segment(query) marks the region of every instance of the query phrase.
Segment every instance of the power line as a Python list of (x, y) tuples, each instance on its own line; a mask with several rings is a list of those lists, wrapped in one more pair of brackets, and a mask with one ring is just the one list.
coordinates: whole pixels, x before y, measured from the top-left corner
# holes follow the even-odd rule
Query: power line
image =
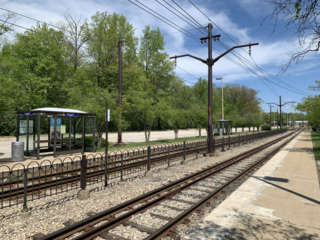
[[(178, 4), (174, 1), (172, 0), (176, 5), (190, 17), (193, 19), (194, 23), (202, 28), (201, 24), (196, 20), (188, 13)], [(189, 20), (191, 19), (187, 17), (179, 11), (164, 0), (162, 0), (175, 10), (183, 16), (190, 21), (191, 21), (193, 20)], [(276, 95), (278, 95), (275, 90), (270, 89), (270, 86), (269, 88), (267, 84), (266, 86)], [(263, 80), (257, 75), (258, 79), (259, 77), (261, 81), (265, 84)], [(243, 64), (247, 67), (246, 68), (250, 70), (250, 69), (245, 63)], [(190, 25), (192, 26), (194, 25), (190, 24), (191, 23), (184, 20), (186, 22)], [(239, 60), (243, 63), (243, 60), (242, 62), (240, 58)], [(202, 34), (204, 33), (199, 30)], [(177, 15), (176, 13), (173, 14)], [(159, 2), (157, 0), (155, 1)], [(233, 55), (235, 54), (233, 53), (232, 53)], [(172, 12), (171, 9), (170, 11)]]
[(39, 22), (50, 26), (54, 27), (63, 31), (68, 31), (66, 32), (72, 33), (72, 32), (66, 29), (61, 28), (51, 24), (47, 23), (46, 22), (35, 19), (21, 14), (7, 9), (5, 9), (1, 7), (0, 8), (0, 9), (10, 12), (23, 17)]
[[(303, 92), (304, 94), (309, 95), (309, 93), (307, 93), (298, 89), (283, 81), (269, 73), (259, 67), (255, 62), (252, 56), (251, 57), (257, 69), (264, 72), (276, 80), (281, 82), (283, 84), (296, 90), (297, 91)], [(188, 1), (201, 13), (212, 23), (222, 32), (232, 41), (237, 45), (239, 44), (235, 41), (225, 32), (215, 23), (204, 13), (190, 0)], [(252, 65), (252, 63), (242, 56), (242, 55), (238, 54), (247, 61)], [(242, 50), (247, 53), (243, 48)]]
[[(245, 67), (241, 64), (235, 61), (231, 58), (227, 56), (225, 56), (226, 58), (227, 59), (232, 62), (241, 67), (251, 72), (257, 76), (258, 77), (260, 76), (258, 75), (252, 70), (246, 66)], [(137, 6), (143, 10), (156, 17), (160, 20), (166, 23), (171, 26), (173, 25), (169, 24), (158, 17), (151, 13), (145, 9), (136, 4), (129, 0), (129, 1)], [(185, 34), (190, 37), (199, 43), (198, 39), (190, 36), (191, 35)], [(213, 48), (214, 51), (220, 54), (221, 52), (220, 53), (217, 49)], [(160, 16), (164, 18), (163, 16), (157, 13)], [(269, 87), (269, 86), (265, 85), (271, 90), (272, 91)], [(177, 26), (182, 29), (182, 28), (175, 24)], [(142, 5), (146, 7), (146, 6), (142, 4)], [(147, 8), (151, 10), (151, 9), (147, 7)], [(137, 2), (141, 3), (138, 1), (137, 1)], [(152, 11), (154, 12), (153, 9)], [(191, 23), (190, 25), (192, 26)], [(185, 31), (184, 28), (183, 30)], [(179, 31), (181, 32), (180, 29)]]
[[(65, 42), (69, 44), (70, 44), (70, 42), (60, 38), (56, 38), (52, 36), (48, 35), (45, 35), (44, 33), (36, 31), (36, 30), (24, 27), (13, 23), (7, 22), (8, 23), (12, 25), (26, 30), (40, 34), (44, 35), (44, 36), (52, 38), (60, 41)], [(81, 47), (86, 49), (89, 50), (86, 47), (82, 46)], [(0, 21), (4, 22), (6, 21), (4, 21), (0, 19)]]
[[(185, 70), (178, 66), (175, 67), (177, 67), (183, 71), (190, 75), (198, 80), (200, 78), (198, 77), (197, 77), (191, 74)], [(188, 82), (194, 84), (196, 83), (192, 82), (191, 82), (187, 80), (183, 80)]]

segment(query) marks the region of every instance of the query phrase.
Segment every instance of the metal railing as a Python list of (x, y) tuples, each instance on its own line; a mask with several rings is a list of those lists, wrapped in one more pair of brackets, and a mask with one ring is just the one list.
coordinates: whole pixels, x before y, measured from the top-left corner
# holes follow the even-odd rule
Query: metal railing
[[(114, 179), (118, 179), (122, 181), (130, 180), (132, 175), (139, 172), (154, 169), (161, 166), (169, 166), (188, 157), (195, 156), (197, 159), (199, 154), (206, 154), (208, 151), (208, 143), (207, 139), (201, 140), (167, 144), (114, 151), (108, 153), (106, 158), (104, 153), (100, 153), (77, 156), (73, 158), (67, 157), (63, 159), (45, 160), (40, 163), (38, 161), (34, 161), (26, 165), (19, 163), (11, 167), (4, 165), (0, 167), (5, 170), (0, 171), (0, 209), (11, 206), (21, 204), (26, 208), (28, 201), (33, 201), (37, 199), (78, 189), (84, 189), (89, 185), (100, 183), (104, 183), (105, 188), (115, 183)], [(267, 132), (246, 134), (230, 137), (223, 137), (219, 139), (214, 139), (214, 148), (216, 152), (219, 147), (223, 151), (262, 139), (286, 132), (286, 129)]]

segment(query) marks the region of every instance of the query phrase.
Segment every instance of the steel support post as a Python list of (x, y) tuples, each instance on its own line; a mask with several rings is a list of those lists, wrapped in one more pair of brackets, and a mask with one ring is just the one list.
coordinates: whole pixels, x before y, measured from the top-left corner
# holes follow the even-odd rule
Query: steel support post
[(81, 167), (81, 189), (84, 190), (86, 189), (87, 177), (87, 162), (86, 155), (83, 154), (82, 156)]
[(24, 169), (24, 193), (23, 206), (23, 210), (21, 211), (26, 212), (28, 211), (27, 204), (27, 189), (28, 181), (27, 183), (28, 179), (27, 177), (28, 171), (27, 167), (26, 169)]
[(151, 151), (151, 148), (152, 147), (148, 146), (147, 151), (147, 159), (148, 157), (147, 162), (147, 171), (150, 171), (150, 167), (151, 163), (150, 165), (151, 158), (150, 160)]
[(122, 110), (122, 41), (120, 38), (118, 44), (119, 54), (119, 91), (118, 102), (120, 111), (119, 116), (118, 134), (118, 144), (121, 143), (122, 143), (122, 131), (121, 127), (122, 115), (121, 108)]
[(123, 181), (123, 154), (121, 154), (121, 181)]
[[(213, 144), (213, 139), (212, 126), (213, 122), (212, 111), (212, 64), (208, 64), (208, 126), (209, 146), (209, 156), (213, 154), (214, 153)], [(212, 61), (212, 25), (210, 22), (208, 25), (208, 61)]]
[(222, 137), (222, 150), (220, 151), (224, 152), (225, 151), (224, 146), (224, 137)]

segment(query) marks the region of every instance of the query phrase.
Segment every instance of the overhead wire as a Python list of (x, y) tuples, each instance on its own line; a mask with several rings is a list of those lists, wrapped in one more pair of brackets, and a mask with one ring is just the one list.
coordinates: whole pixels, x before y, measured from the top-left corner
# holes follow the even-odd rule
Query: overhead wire
[[(180, 6), (180, 5), (176, 3), (176, 2), (172, 0), (172, 2), (173, 2), (182, 10), (190, 17), (192, 18), (195, 24), (201, 27), (202, 27), (201, 24), (197, 21), (181, 7)], [(186, 17), (186, 16), (171, 5), (164, 0), (162, 0), (166, 3), (172, 8), (182, 15), (183, 16), (190, 21), (193, 21), (189, 19), (191, 18)], [(276, 95), (278, 95), (275, 91), (275, 90), (270, 89), (271, 88), (266, 85), (272, 92)], [(207, 34), (206, 33), (203, 29), (203, 32), (199, 31), (200, 32), (203, 34)], [(186, 22), (190, 25), (193, 26), (193, 25), (189, 23), (191, 22), (187, 22), (187, 21), (183, 19)], [(249, 68), (246, 64), (244, 64), (247, 69), (248, 67), (247, 71)], [(261, 78), (257, 75), (261, 80), (264, 84), (265, 84)], [(162, 5), (162, 4), (157, 1), (159, 0), (156, 0), (158, 3)], [(177, 15), (176, 13), (173, 14)], [(181, 18), (180, 15), (179, 18)], [(171, 9), (170, 11), (172, 12)], [(241, 60), (240, 58), (239, 60)], [(243, 62), (242, 60), (241, 62)]]
[(63, 31), (68, 31), (66, 32), (72, 33), (72, 32), (66, 29), (53, 25), (49, 23), (47, 23), (43, 21), (32, 18), (28, 16), (23, 15), (19, 13), (13, 11), (0, 7), (0, 9), (5, 10), (5, 11), (13, 13), (19, 16), (21, 16), (35, 21), (46, 24), (50, 26), (54, 27)]
[[(173, 2), (183, 11), (190, 17), (192, 18), (196, 25), (197, 24), (199, 26), (201, 26), (201, 24), (195, 19), (186, 11), (178, 4), (173, 0), (171, 1)], [(272, 86), (270, 86), (274, 89), (273, 90), (271, 89), (266, 85), (275, 95), (279, 95), (278, 94)], [(243, 62), (243, 60), (242, 62), (240, 58), (238, 59), (249, 69), (249, 67), (244, 63)], [(265, 84), (263, 80), (260, 78), (261, 77), (257, 75), (257, 77), (259, 77), (261, 81)], [(180, 12), (174, 8), (177, 11), (184, 16), (186, 16)], [(206, 33), (203, 29), (204, 33), (205, 35)], [(234, 54), (232, 51), (231, 53), (234, 55)], [(167, 5), (169, 5), (173, 8), (170, 4)], [(166, 2), (165, 0), (162, 1)], [(189, 17), (188, 19), (190, 19)]]
[[(307, 93), (298, 89), (291, 85), (276, 77), (259, 67), (256, 63), (252, 56), (250, 56), (254, 63), (254, 64), (259, 71), (264, 72), (271, 77), (285, 85), (294, 89), (297, 91), (303, 92), (307, 95), (309, 95), (309, 93)], [(225, 32), (215, 23), (202, 11), (190, 0), (188, 1), (201, 13), (212, 23), (223, 33), (232, 41), (237, 45), (240, 45), (233, 39)], [(247, 53), (249, 53), (248, 52), (241, 48), (241, 50)], [(245, 57), (244, 59), (247, 61), (248, 61)], [(249, 61), (251, 65), (253, 64)]]
[[(241, 67), (251, 72), (257, 76), (260, 77), (257, 74), (246, 66), (244, 66), (241, 64), (237, 62), (231, 58), (227, 56), (225, 56), (226, 58), (227, 59), (232, 62)], [(162, 21), (166, 23), (166, 22), (156, 16), (145, 9), (134, 3), (130, 0), (128, 1), (134, 4), (143, 10), (147, 12), (156, 17)], [(221, 52), (214, 48), (213, 47), (213, 51), (217, 52), (217, 53), (221, 54)], [(191, 38), (195, 40), (199, 43), (199, 41), (196, 37), (195, 39), (196, 35), (195, 37), (191, 37)], [(157, 13), (159, 16), (163, 17), (163, 16)], [(186, 35), (190, 37), (189, 35), (186, 34)], [(177, 26), (180, 28), (179, 26), (175, 24)], [(144, 4), (141, 5), (145, 6)], [(137, 1), (137, 2), (141, 3), (138, 1)], [(168, 24), (168, 25), (172, 26), (169, 24)], [(152, 11), (154, 12), (153, 9)], [(179, 31), (181, 32), (180, 29)], [(266, 86), (269, 88), (267, 85)], [(148, 9), (150, 9), (149, 7)]]

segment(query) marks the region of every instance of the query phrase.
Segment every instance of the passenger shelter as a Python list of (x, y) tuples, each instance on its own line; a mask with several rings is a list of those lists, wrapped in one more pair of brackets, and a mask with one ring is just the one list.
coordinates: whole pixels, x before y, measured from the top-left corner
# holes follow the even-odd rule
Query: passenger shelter
[[(95, 144), (96, 118), (96, 114), (90, 114), (82, 111), (71, 109), (48, 107), (44, 108), (40, 108), (27, 111), (21, 111), (17, 112), (17, 141), (21, 141), (24, 142), (24, 155), (37, 157), (37, 159), (40, 159), (40, 155), (53, 154), (54, 157), (61, 155), (77, 153), (83, 153), (86, 151), (91, 151), (95, 152)], [(85, 142), (85, 136), (92, 136), (93, 140)]]
[(217, 134), (214, 135), (219, 135), (220, 131), (221, 128), (222, 132), (222, 135), (232, 135), (232, 121), (227, 120), (223, 120), (223, 119), (219, 121), (218, 122), (216, 127), (217, 131)]

